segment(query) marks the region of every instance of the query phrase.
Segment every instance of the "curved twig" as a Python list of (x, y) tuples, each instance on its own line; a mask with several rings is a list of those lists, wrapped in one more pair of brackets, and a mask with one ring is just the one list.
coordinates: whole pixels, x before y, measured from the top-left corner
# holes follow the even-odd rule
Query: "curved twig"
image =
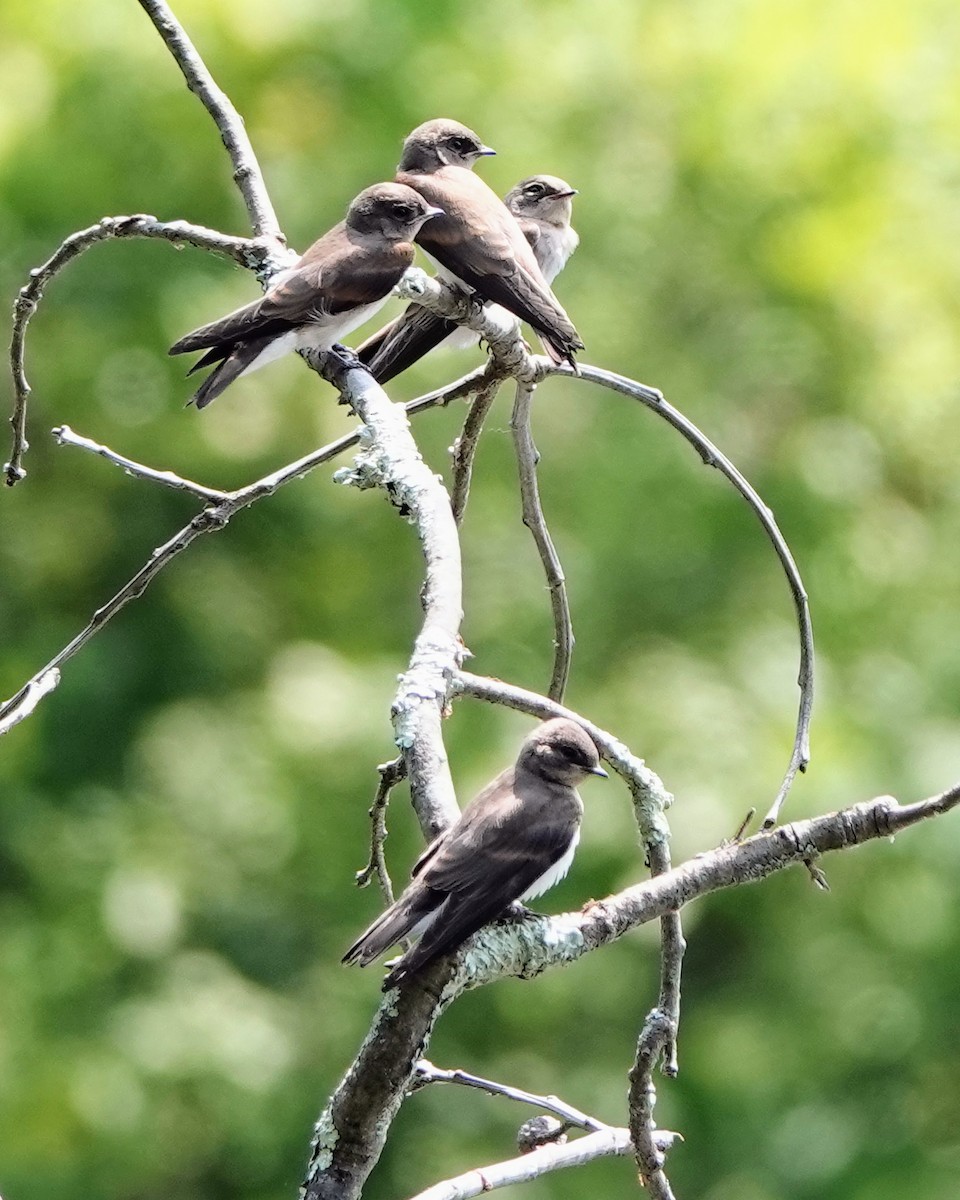
[[(461, 433), (456, 440), (452, 449), (452, 460), (453, 470), (451, 492), (451, 505), (457, 526), (462, 523), (469, 494), (474, 459), (485, 419), (495, 399), (502, 380), (495, 377), (478, 391), (469, 408)], [(443, 403), (450, 403), (447, 398)]]
[[(783, 567), (793, 599), (800, 636), (800, 659), (798, 677), (800, 697), (793, 749), (788, 766), (774, 801), (764, 819), (763, 826), (767, 829), (776, 823), (783, 802), (797, 773), (805, 771), (810, 759), (809, 730), (813, 701), (814, 645), (808, 599), (797, 565), (770, 509), (738, 469), (704, 434), (657, 391), (613, 372), (583, 364), (579, 368), (580, 377), (637, 400), (660, 415), (696, 449), (705, 465), (714, 467), (729, 480), (755, 513), (769, 538)], [(567, 373), (548, 366), (546, 373)]]
[(241, 118), (226, 94), (219, 88), (193, 44), (167, 4), (159, 0), (139, 0), (180, 69), (190, 91), (198, 97), (214, 121), (233, 166), (233, 177), (241, 194), (255, 235), (273, 240), (282, 245), (285, 241), (262, 176), (262, 172)]
[(446, 1070), (438, 1068), (427, 1059), (420, 1059), (416, 1065), (412, 1087), (417, 1089), (428, 1084), (439, 1083), (453, 1083), (480, 1090), (491, 1095), (501, 1096), (518, 1102), (532, 1105), (544, 1112), (549, 1112), (562, 1119), (567, 1125), (593, 1132), (611, 1128), (610, 1126), (567, 1104), (554, 1095), (544, 1096), (482, 1078), (458, 1069)]
[(537, 478), (538, 451), (532, 437), (531, 416), (533, 385), (518, 383), (511, 422), (517, 460), (523, 524), (530, 530), (543, 565), (550, 596), (554, 627), (554, 660), (548, 695), (550, 699), (561, 702), (567, 686), (575, 640), (565, 578), (560, 560), (545, 520), (540, 499)]
[(15, 303), (10, 352), (10, 363), (14, 386), (14, 406), (10, 422), (14, 434), (10, 459), (4, 466), (5, 483), (10, 487), (26, 476), (21, 461), (28, 447), (26, 436), (27, 404), (31, 389), (26, 376), (24, 362), (27, 327), (43, 295), (45, 287), (64, 267), (89, 248), (106, 240), (131, 237), (161, 239), (179, 246), (185, 244), (227, 255), (244, 267), (260, 271), (269, 255), (266, 245), (250, 239), (235, 237), (183, 221), (162, 222), (149, 214), (137, 214), (128, 216), (107, 216), (88, 228), (75, 232), (65, 239), (50, 258), (40, 266), (31, 270), (29, 282), (20, 289)]
[(368, 813), (371, 820), (370, 855), (367, 865), (355, 874), (355, 884), (362, 888), (367, 887), (375, 874), (386, 906), (394, 903), (394, 891), (384, 855), (384, 844), (387, 837), (386, 812), (392, 790), (406, 775), (406, 765), (402, 755), (388, 762), (380, 764), (377, 768), (380, 778), (374, 802)]

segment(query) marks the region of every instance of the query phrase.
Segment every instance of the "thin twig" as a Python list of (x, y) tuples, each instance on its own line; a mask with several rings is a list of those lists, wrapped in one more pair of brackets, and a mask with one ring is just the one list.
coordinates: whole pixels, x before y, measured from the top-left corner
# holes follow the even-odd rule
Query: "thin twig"
[(583, 1165), (602, 1157), (625, 1156), (633, 1150), (627, 1129), (610, 1128), (583, 1137), (564, 1145), (546, 1145), (526, 1155), (473, 1170), (457, 1177), (434, 1185), (417, 1194), (412, 1200), (467, 1200), (505, 1186), (532, 1181), (558, 1169)]
[(518, 382), (511, 422), (518, 468), (522, 521), (531, 532), (543, 566), (549, 591), (554, 625), (554, 660), (548, 695), (551, 700), (562, 702), (569, 677), (573, 649), (575, 640), (565, 578), (560, 560), (545, 520), (540, 499), (537, 475), (539, 454), (533, 439), (530, 421), (534, 386)]
[(451, 452), (453, 469), (451, 492), (451, 504), (456, 524), (460, 526), (463, 519), (471, 485), (473, 464), (480, 437), (486, 417), (495, 399), (502, 380), (496, 377), (478, 392), (470, 405), (461, 433), (456, 440)]
[(28, 447), (26, 436), (27, 405), (31, 389), (25, 373), (25, 341), (28, 324), (36, 310), (48, 283), (67, 265), (90, 247), (111, 239), (144, 237), (164, 240), (178, 246), (189, 245), (227, 255), (244, 267), (261, 270), (267, 251), (263, 245), (250, 239), (233, 237), (207, 228), (180, 221), (162, 222), (147, 214), (103, 217), (98, 223), (68, 236), (47, 261), (30, 271), (29, 281), (20, 290), (15, 301), (10, 352), (10, 363), (14, 386), (14, 407), (9, 421), (14, 432), (10, 459), (4, 466), (5, 483), (11, 487), (26, 475), (21, 461)]
[[(798, 677), (800, 696), (794, 743), (790, 760), (774, 801), (764, 819), (764, 829), (776, 824), (783, 802), (797, 773), (805, 771), (810, 759), (809, 732), (814, 686), (814, 657), (813, 634), (807, 595), (795, 561), (770, 509), (733, 463), (689, 420), (665, 400), (661, 393), (618, 374), (584, 364), (579, 364), (579, 377), (637, 400), (661, 416), (695, 448), (705, 465), (714, 467), (729, 480), (755, 513), (773, 546), (784, 570), (794, 604), (800, 636), (800, 659)], [(567, 373), (548, 365), (544, 373)]]
[(394, 893), (384, 854), (384, 844), (387, 838), (386, 813), (392, 789), (406, 777), (406, 765), (402, 755), (377, 766), (380, 778), (374, 802), (368, 813), (371, 820), (370, 858), (367, 865), (355, 875), (356, 885), (362, 888), (368, 886), (373, 876), (377, 877), (385, 904), (390, 906), (394, 901)]
[(653, 1071), (666, 1048), (675, 1038), (675, 1027), (667, 1015), (659, 1009), (654, 1009), (648, 1016), (638, 1040), (635, 1062), (629, 1074), (630, 1085), (628, 1095), (629, 1126), (641, 1183), (649, 1195), (656, 1200), (675, 1200), (672, 1188), (663, 1170), (663, 1155), (656, 1146), (654, 1118), (656, 1091), (653, 1081)]
[(138, 0), (179, 66), (190, 91), (198, 97), (214, 121), (233, 165), (233, 177), (241, 194), (255, 235), (284, 243), (284, 238), (265, 184), (260, 166), (241, 117), (225, 93), (220, 89), (191, 41), (168, 5), (159, 0)]
[(178, 490), (183, 490), (207, 502), (215, 503), (229, 499), (228, 493), (196, 483), (171, 471), (153, 469), (119, 454), (107, 446), (77, 434), (67, 425), (53, 428), (52, 433), (59, 444), (72, 446), (94, 454), (121, 468), (126, 474)]
[(438, 1068), (427, 1059), (421, 1059), (416, 1065), (412, 1087), (416, 1089), (427, 1084), (438, 1083), (453, 1083), (481, 1090), (491, 1095), (501, 1096), (522, 1103), (533, 1105), (542, 1111), (551, 1113), (559, 1117), (570, 1126), (594, 1132), (611, 1128), (607, 1124), (596, 1119), (567, 1104), (554, 1095), (544, 1096), (482, 1078), (458, 1069), (446, 1070)]
[(0, 711), (0, 737), (33, 713), (42, 698), (58, 686), (60, 679), (60, 671), (52, 667), (28, 682), (11, 702), (4, 705)]

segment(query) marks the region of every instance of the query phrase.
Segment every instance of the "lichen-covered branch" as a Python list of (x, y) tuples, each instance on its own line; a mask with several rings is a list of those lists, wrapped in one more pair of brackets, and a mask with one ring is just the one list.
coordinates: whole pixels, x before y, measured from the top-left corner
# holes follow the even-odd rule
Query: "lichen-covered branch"
[(481, 986), (508, 976), (530, 978), (549, 968), (567, 964), (643, 925), (717, 890), (757, 882), (774, 873), (831, 852), (851, 849), (868, 841), (888, 837), (923, 820), (941, 815), (960, 805), (960, 784), (942, 794), (901, 808), (891, 796), (883, 796), (817, 818), (786, 824), (760, 833), (743, 842), (709, 851), (667, 872), (600, 901), (589, 903), (583, 911), (552, 917), (536, 917), (518, 925), (491, 926), (476, 936), (462, 957), (460, 982), (463, 987)]
[(412, 800), (426, 838), (432, 840), (460, 815), (440, 732), (449, 675), (459, 666), (464, 651), (458, 634), (462, 617), (462, 582), (459, 538), (446, 491), (438, 477), (422, 461), (402, 406), (394, 405), (357, 359), (329, 352), (317, 365), (339, 389), (342, 398), (364, 423), (360, 452), (353, 466), (337, 472), (337, 481), (362, 488), (381, 487), (404, 516), (415, 524), (425, 559), (426, 575), (420, 598), (425, 616), (406, 671), (402, 674), (392, 710), (396, 741), (406, 760)]

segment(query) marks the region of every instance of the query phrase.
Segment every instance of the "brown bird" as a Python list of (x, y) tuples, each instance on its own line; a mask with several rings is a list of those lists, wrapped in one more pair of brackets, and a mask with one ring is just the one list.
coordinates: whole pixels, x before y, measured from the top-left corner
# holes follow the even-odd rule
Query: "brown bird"
[(424, 223), (442, 212), (412, 188), (396, 183), (380, 183), (364, 190), (350, 204), (345, 219), (314, 243), (294, 265), (276, 276), (263, 297), (182, 337), (168, 351), (174, 355), (202, 349), (207, 351), (189, 372), (208, 366), (215, 366), (191, 400), (200, 409), (209, 404), (235, 379), (297, 349), (326, 350), (377, 312), (414, 258), (413, 239)]
[(487, 785), (464, 810), (457, 822), (432, 842), (413, 867), (411, 883), (400, 898), (378, 918), (348, 950), (341, 961), (366, 966), (401, 939), (419, 936), (420, 941), (397, 962), (383, 980), (383, 990), (399, 985), (428, 964), (459, 947), (472, 934), (505, 911), (513, 902), (539, 896), (567, 874), (578, 842), (583, 805), (575, 786), (591, 774), (605, 777), (594, 741), (577, 723), (558, 717), (542, 724), (523, 741), (516, 763)]
[[(572, 323), (554, 296), (519, 225), (504, 203), (471, 171), (478, 158), (493, 153), (470, 129), (450, 120), (438, 119), (417, 127), (407, 138), (396, 178), (420, 191), (431, 202), (445, 208), (445, 216), (434, 231), (423, 230), (416, 240), (437, 267), (439, 277), (476, 293), (480, 299), (497, 303), (532, 326), (539, 333), (547, 353), (554, 361), (575, 367), (574, 355), (583, 345)], [(411, 328), (409, 339), (401, 317), (400, 335), (381, 350), (380, 343), (389, 331), (385, 330), (360, 347), (359, 356), (369, 366), (375, 358), (375, 377), (383, 382), (407, 367), (443, 339), (455, 327), (452, 322), (438, 325), (418, 306), (404, 315)]]
[[(513, 215), (531, 248), (545, 280), (552, 284), (579, 243), (579, 238), (572, 226), (572, 198), (578, 192), (563, 180), (551, 175), (535, 175), (521, 181), (505, 196), (504, 203)], [(436, 315), (419, 305), (411, 304), (402, 315), (367, 339), (358, 350), (358, 355), (379, 382), (384, 383), (401, 373), (435, 347), (441, 346), (446, 349), (465, 349), (478, 344), (479, 338), (473, 331)]]

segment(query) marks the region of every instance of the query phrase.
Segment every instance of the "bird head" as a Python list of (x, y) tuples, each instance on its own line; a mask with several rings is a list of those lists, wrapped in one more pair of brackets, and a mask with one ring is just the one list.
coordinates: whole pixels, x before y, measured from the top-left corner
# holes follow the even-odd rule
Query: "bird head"
[(600, 763), (597, 747), (593, 740), (579, 724), (564, 718), (556, 718), (545, 722), (530, 734), (521, 747), (517, 762), (518, 769), (523, 767), (552, 782), (574, 787), (589, 775), (607, 776)]
[(485, 145), (473, 131), (458, 122), (443, 117), (425, 122), (412, 131), (405, 140), (399, 170), (433, 172), (444, 166), (457, 166), (471, 170), (479, 158), (496, 154), (493, 149)]
[(560, 178), (549, 175), (535, 175), (520, 181), (505, 197), (505, 204), (516, 217), (524, 217), (557, 225), (568, 225), (572, 217), (572, 198), (578, 191)]
[(366, 189), (357, 196), (349, 207), (346, 219), (347, 226), (359, 233), (379, 233), (388, 241), (412, 241), (423, 224), (434, 216), (441, 215), (443, 210), (429, 204), (418, 192), (407, 186), (395, 183), (379, 183)]

